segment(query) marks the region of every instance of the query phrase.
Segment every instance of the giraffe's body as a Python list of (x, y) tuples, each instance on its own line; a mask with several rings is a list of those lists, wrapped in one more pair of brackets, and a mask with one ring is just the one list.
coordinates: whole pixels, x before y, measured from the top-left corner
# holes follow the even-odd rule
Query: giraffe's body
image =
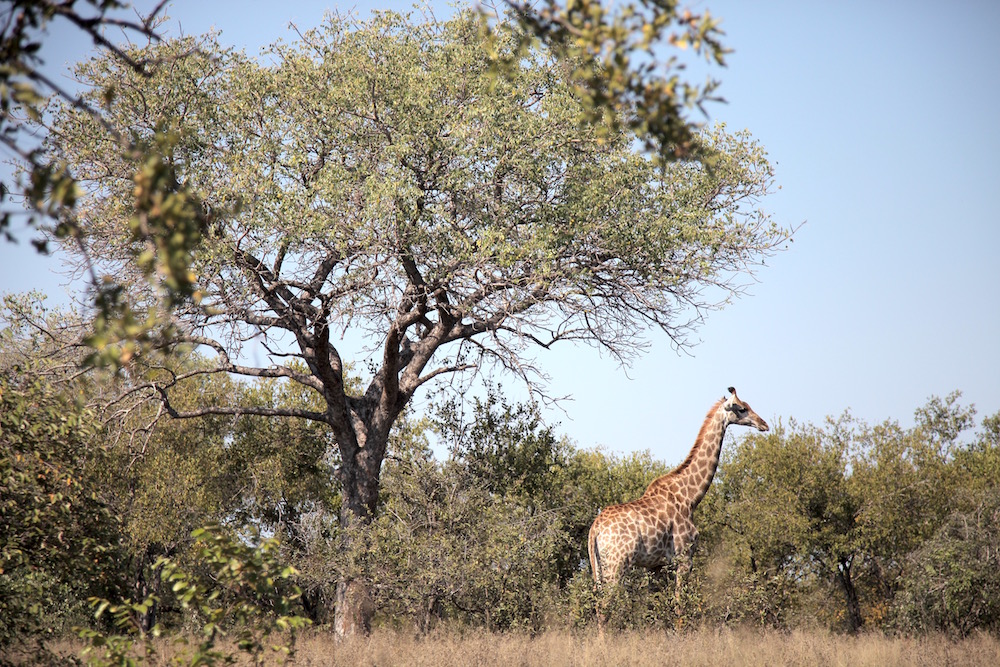
[(716, 472), (726, 427), (731, 424), (751, 426), (765, 432), (770, 427), (749, 406), (738, 398), (734, 389), (730, 387), (731, 396), (718, 401), (708, 413), (693, 447), (685, 460), (673, 471), (654, 480), (641, 497), (633, 501), (604, 508), (591, 526), (588, 543), (591, 564), (595, 581), (599, 586), (619, 581), (625, 569), (632, 566), (655, 570), (673, 559), (677, 560), (676, 593), (679, 602), (683, 577), (690, 568), (697, 531), (693, 521), (693, 511), (708, 490)]

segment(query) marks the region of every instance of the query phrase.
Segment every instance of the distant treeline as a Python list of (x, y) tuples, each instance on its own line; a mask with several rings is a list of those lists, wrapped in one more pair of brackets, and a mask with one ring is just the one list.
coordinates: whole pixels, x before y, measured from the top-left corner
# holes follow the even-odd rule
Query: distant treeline
[[(289, 628), (288, 618), (330, 623), (338, 579), (361, 579), (372, 593), (376, 624), (425, 631), (441, 623), (496, 630), (561, 628), (594, 624), (594, 593), (586, 560), (586, 532), (600, 507), (636, 497), (669, 466), (646, 453), (622, 455), (578, 447), (541, 421), (536, 408), (508, 403), (498, 390), (470, 405), (447, 401), (398, 423), (381, 477), (380, 507), (370, 526), (341, 526), (336, 443), (315, 422), (224, 415), (177, 421), (160, 414), (156, 403), (100, 400), (128, 395), (128, 376), (55, 381), (37, 370), (4, 364), (0, 383), (0, 653), (71, 632), (89, 638), (208, 627), (232, 631), (243, 623), (277, 632)], [(822, 425), (780, 423), (770, 433), (730, 435), (714, 485), (695, 514), (701, 538), (684, 602), (684, 623), (699, 626), (826, 627), (849, 632), (864, 627), (902, 633), (1000, 631), (1000, 413), (978, 422), (956, 393), (917, 408), (912, 428), (890, 421), (872, 425), (845, 414)], [(631, 573), (611, 607), (611, 625), (635, 630), (675, 624), (669, 569)], [(219, 376), (203, 376), (190, 400), (225, 403), (236, 394), (262, 405), (310, 407), (307, 391), (274, 380), (238, 384)], [(193, 355), (183, 362), (193, 371), (201, 362)], [(447, 457), (434, 457), (429, 442)]]

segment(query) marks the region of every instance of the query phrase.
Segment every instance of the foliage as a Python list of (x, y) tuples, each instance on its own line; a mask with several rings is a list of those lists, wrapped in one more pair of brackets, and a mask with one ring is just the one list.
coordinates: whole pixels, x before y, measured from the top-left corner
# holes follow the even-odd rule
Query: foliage
[[(329, 431), (320, 423), (303, 419), (270, 419), (258, 416), (246, 416), (235, 419), (232, 441), (227, 448), (228, 465), (244, 483), (235, 517), (238, 524), (259, 526), (263, 529), (273, 531), (287, 542), (294, 543), (302, 538), (298, 535), (299, 524), (304, 515), (321, 510), (337, 514), (340, 500), (335, 478), (335, 470), (338, 464), (336, 447)], [(292, 408), (320, 410), (319, 397), (311, 390), (298, 384), (269, 380), (240, 386), (236, 399), (247, 404), (277, 409)]]
[[(256, 546), (248, 545), (217, 527), (205, 527), (192, 533), (197, 549), (197, 567), (188, 570), (169, 558), (161, 559), (156, 565), (173, 594), (185, 610), (192, 612), (198, 620), (201, 638), (195, 650), (183, 659), (183, 665), (210, 665), (233, 662), (234, 656), (217, 646), (220, 639), (232, 633), (238, 650), (248, 655), (255, 665), (272, 664), (268, 656), (274, 653), (288, 657), (293, 656), (296, 633), (310, 622), (297, 614), (300, 591), (291, 581), (296, 571), (278, 560), (279, 543), (273, 539), (265, 539)], [(156, 601), (152, 595), (138, 604), (127, 600), (117, 605), (98, 597), (90, 599), (98, 619), (107, 611), (114, 617), (114, 626), (128, 634), (107, 636), (90, 628), (80, 628), (77, 633), (90, 644), (84, 655), (100, 650), (104, 654), (93, 658), (91, 665), (139, 664), (130, 635), (138, 635), (146, 659), (156, 653), (149, 641), (162, 631), (157, 625), (147, 634), (139, 621)], [(281, 641), (275, 645), (270, 643), (273, 634), (281, 635)]]
[(537, 406), (530, 404), (510, 405), (502, 395), (499, 388), (491, 388), (484, 400), (477, 397), (473, 399), (471, 419), (467, 425), (456, 402), (439, 406), (435, 416), (435, 431), (441, 443), (447, 447), (451, 459), (458, 464), (488, 492), (503, 497), (518, 497), (528, 506), (547, 507), (553, 499), (559, 481), (555, 473), (567, 464), (568, 445), (555, 437), (552, 427), (544, 426)]
[(492, 630), (521, 626), (539, 628), (556, 587), (555, 557), (565, 538), (558, 513), (536, 512), (510, 499), (491, 495), (458, 467), (427, 461), (404, 467), (387, 476), (391, 482), (383, 512), (371, 528), (369, 560), (378, 600), (387, 611), (395, 609), (416, 619), (425, 631), (438, 616), (452, 616)]
[[(190, 269), (191, 255), (209, 221), (198, 197), (175, 176), (173, 148), (177, 138), (166, 123), (146, 138), (114, 127), (105, 117), (105, 108), (117, 95), (116, 85), (108, 85), (88, 96), (63, 87), (45, 71), (41, 55), (42, 42), (53, 21), (66, 21), (88, 36), (106, 56), (139, 77), (150, 77), (160, 62), (134, 57), (108, 40), (106, 30), (111, 27), (134, 39), (159, 40), (156, 28), (164, 2), (157, 5), (148, 16), (136, 18), (125, 12), (131, 5), (115, 0), (18, 0), (0, 12), (0, 143), (21, 162), (22, 172), (12, 183), (0, 182), (0, 205), (13, 191), (23, 196), (29, 224), (42, 228), (47, 221), (55, 220), (47, 232), (58, 241), (71, 244), (86, 258), (91, 257), (88, 234), (76, 216), (83, 188), (73, 166), (59, 156), (46, 141), (39, 144), (35, 138), (52, 98), (86, 116), (99, 128), (99, 140), (134, 163), (129, 176), (133, 186), (128, 198), (131, 210), (129, 258), (160, 297), (153, 306), (141, 306), (125, 298), (123, 286), (113, 272), (100, 275), (88, 264), (89, 294), (96, 313), (94, 330), (87, 340), (94, 350), (86, 362), (117, 367), (169, 337), (172, 331), (164, 312), (199, 299), (194, 276)], [(0, 229), (8, 242), (16, 240), (9, 229), (16, 212), (6, 208), (0, 210)], [(38, 251), (47, 252), (47, 240), (32, 240)]]
[[(44, 38), (51, 23), (60, 19), (70, 22), (93, 39), (94, 43), (110, 49), (132, 67), (141, 70), (141, 64), (126, 59), (104, 38), (104, 28), (115, 25), (138, 35), (153, 36), (151, 26), (152, 18), (141, 22), (121, 21), (114, 14), (126, 5), (114, 0), (90, 0), (67, 2), (57, 2), (49, 0), (21, 0), (12, 3), (0, 13), (2, 28), (0, 35), (0, 140), (7, 150), (23, 159), (29, 166), (28, 183), (22, 185), (29, 203), (39, 215), (53, 215), (62, 207), (73, 209), (80, 191), (66, 165), (48, 160), (44, 150), (32, 144), (32, 124), (40, 121), (43, 116), (47, 95), (51, 93), (80, 105), (96, 117), (100, 111), (85, 106), (80, 98), (60, 87), (42, 70), (43, 62), (40, 56)], [(3, 209), (0, 227), (8, 241), (14, 241), (9, 229), (13, 213)], [(14, 184), (3, 182), (0, 186), (4, 199), (11, 191)], [(64, 237), (74, 235), (73, 227), (63, 227), (58, 233)], [(45, 244), (41, 243), (38, 250), (45, 251)]]
[[(766, 436), (752, 435), (725, 454), (714, 489), (702, 507), (702, 535), (707, 543), (702, 567), (711, 569), (711, 560), (723, 556), (732, 560), (732, 576), (770, 582), (789, 595), (786, 599), (791, 606), (773, 619), (789, 618), (787, 611), (817, 617), (832, 625), (855, 629), (866, 623), (889, 628), (899, 604), (912, 609), (911, 592), (921, 586), (916, 564), (943, 552), (932, 544), (956, 539), (954, 530), (945, 530), (951, 514), (965, 518), (975, 513), (984, 490), (996, 486), (987, 476), (992, 458), (988, 442), (992, 417), (984, 420), (985, 434), (974, 444), (963, 443), (960, 436), (973, 425), (974, 409), (961, 406), (957, 392), (944, 399), (933, 397), (916, 412), (915, 426), (905, 430), (893, 421), (871, 426), (846, 415), (819, 428), (812, 426), (780, 426)], [(944, 629), (943, 616), (938, 615), (936, 629)], [(843, 605), (830, 603), (839, 598)]]
[[(462, 413), (455, 402), (437, 406), (430, 421), (403, 421), (382, 472), (382, 489), (378, 511), (372, 525), (347, 527), (316, 513), (303, 520), (305, 547), (296, 563), (302, 572), (303, 589), (332, 600), (331, 582), (343, 579), (367, 581), (379, 612), (376, 622), (393, 625), (412, 623), (425, 633), (441, 622), (498, 629), (523, 627), (539, 629), (571, 614), (581, 622), (593, 617), (592, 584), (580, 568), (586, 557), (585, 534), (596, 512), (607, 499), (618, 503), (634, 489), (640, 490), (665, 469), (647, 454), (618, 459), (596, 452), (579, 452), (540, 421), (536, 406), (510, 403), (496, 390), (481, 399), (473, 399), (469, 413)], [(450, 453), (445, 461), (435, 460), (422, 430), (434, 429), (436, 442)], [(642, 603), (633, 603), (639, 616)]]
[(113, 565), (122, 557), (118, 519), (90, 485), (95, 469), (104, 464), (99, 451), (92, 451), (91, 441), (98, 429), (93, 413), (16, 366), (0, 369), (0, 620), (0, 651), (13, 646), (36, 643), (34, 651), (43, 652), (42, 641), (52, 638), (66, 620), (81, 612), (79, 602), (90, 595), (118, 594), (118, 578)]
[[(385, 472), (384, 503), (369, 539), (368, 568), (375, 573), (376, 590), (387, 611), (396, 609), (426, 631), (441, 619), (496, 629), (526, 627), (537, 630), (569, 615), (582, 622), (593, 616), (592, 581), (579, 569), (586, 558), (585, 532), (604, 501), (622, 502), (634, 488), (641, 490), (664, 469), (646, 454), (619, 459), (577, 450), (542, 423), (535, 404), (511, 404), (495, 389), (483, 399), (473, 398), (470, 414), (463, 414), (454, 402), (438, 406), (432, 423), (439, 442), (449, 448), (446, 462), (433, 461), (427, 450), (410, 460), (391, 459)], [(637, 611), (648, 598), (634, 602)]]
[[(89, 265), (91, 298), (96, 311), (95, 329), (87, 341), (94, 349), (87, 362), (117, 367), (172, 338), (169, 312), (202, 300), (193, 254), (223, 210), (176, 171), (183, 158), (174, 149), (184, 139), (173, 122), (159, 122), (144, 133), (118, 127), (108, 110), (129, 87), (122, 79), (97, 86), (90, 96), (62, 88), (44, 73), (39, 51), (50, 22), (62, 18), (89, 36), (125, 73), (149, 79), (191, 53), (160, 57), (141, 56), (108, 40), (104, 30), (110, 26), (153, 43), (160, 41), (157, 26), (165, 1), (137, 21), (126, 16), (129, 3), (112, 0), (19, 0), (1, 14), (3, 29), (0, 45), (0, 141), (25, 163), (26, 182), (0, 183), (0, 203), (14, 188), (22, 192), (34, 220), (55, 217), (54, 237), (70, 241), (87, 257), (100, 244), (76, 215), (87, 207), (76, 206), (84, 191), (75, 164), (50, 145), (34, 146), (32, 140), (48, 95), (88, 116), (99, 129), (97, 138), (132, 163), (128, 176), (134, 186), (126, 202), (131, 211), (128, 263), (142, 274), (159, 297), (153, 304), (138, 300), (114, 271), (100, 275)], [(715, 162), (715, 150), (696, 137), (697, 124), (686, 113), (711, 98), (716, 82), (700, 87), (680, 78), (684, 66), (675, 54), (660, 63), (656, 46), (686, 49), (722, 65), (724, 51), (717, 19), (681, 10), (675, 1), (644, 0), (615, 9), (596, 0), (574, 0), (562, 8), (553, 0), (539, 6), (507, 0), (520, 28), (511, 47), (506, 25), (481, 13), (495, 70), (517, 79), (519, 62), (531, 53), (536, 38), (561, 62), (581, 106), (577, 115), (583, 132), (596, 127), (597, 136), (610, 139), (626, 127), (667, 159), (698, 157)], [(4, 209), (0, 229), (10, 241), (11, 212)], [(42, 250), (47, 242), (35, 241)]]
[[(468, 407), (445, 403), (430, 420), (408, 416), (397, 424), (381, 475), (382, 491), (372, 523), (341, 522), (336, 450), (327, 432), (308, 421), (210, 415), (202, 420), (156, 419), (156, 405), (121, 403), (104, 418), (81, 406), (84, 399), (117, 394), (124, 385), (142, 386), (150, 377), (101, 376), (100, 383), (55, 385), (7, 365), (0, 390), (3, 455), (0, 596), (4, 650), (45, 651), (45, 642), (73, 622), (92, 645), (93, 661), (153, 660), (164, 644), (155, 637), (195, 631), (199, 639), (182, 653), (189, 662), (223, 660), (229, 644), (261, 662), (274, 642), (287, 647), (306, 617), (319, 624), (330, 621), (335, 581), (362, 581), (378, 606), (377, 623), (428, 632), (439, 624), (495, 630), (586, 626), (594, 621), (594, 590), (585, 559), (585, 534), (599, 507), (635, 497), (667, 467), (646, 453), (621, 457), (575, 447), (542, 422), (535, 406), (509, 403), (497, 389)], [(985, 418), (973, 439), (974, 412), (955, 395), (927, 401), (909, 429), (889, 421), (872, 426), (846, 415), (818, 427), (792, 423), (727, 444), (715, 484), (696, 515), (702, 539), (683, 602), (685, 624), (793, 629), (810, 624), (850, 630), (855, 612), (865, 627), (919, 634), (942, 630), (957, 635), (997, 630), (997, 470), (1000, 414)], [(669, 567), (658, 573), (631, 572), (607, 611), (609, 628), (675, 627)], [(267, 380), (240, 386), (202, 373), (183, 402), (237, 400), (272, 408), (312, 409), (316, 395), (293, 384)], [(170, 356), (161, 377), (199, 371), (205, 360)], [(431, 430), (450, 455), (437, 461), (429, 448)], [(7, 329), (0, 358), (10, 364), (16, 348)], [(230, 527), (190, 533), (193, 525), (226, 522)], [(255, 536), (260, 527), (275, 535), (267, 541)], [(92, 596), (97, 619), (83, 608)]]
[[(697, 125), (686, 112), (696, 107), (704, 113), (703, 103), (710, 100), (719, 82), (709, 80), (702, 87), (683, 80), (678, 72), (685, 69), (678, 52), (689, 49), (712, 64), (723, 65), (726, 51), (720, 40), (719, 22), (707, 10), (701, 15), (694, 14), (675, 0), (641, 0), (637, 2), (613, 3), (596, 0), (568, 0), (563, 6), (555, 0), (534, 3), (504, 0), (523, 29), (515, 55), (498, 57), (500, 72), (512, 68), (514, 58), (524, 54), (533, 40), (542, 39), (571, 72), (568, 76), (582, 102), (581, 119), (585, 124), (597, 125), (600, 136), (613, 136), (624, 126), (637, 133), (646, 146), (668, 160), (696, 156), (708, 158), (698, 137)], [(669, 44), (669, 57), (660, 59)]]
[(863, 622), (857, 588), (857, 571), (862, 558), (863, 531), (858, 519), (862, 512), (864, 496), (856, 493), (852, 483), (849, 435), (851, 420), (846, 416), (822, 429), (791, 424), (790, 429), (780, 425), (767, 435), (748, 437), (738, 448), (725, 453), (718, 477), (717, 494), (705, 506), (721, 524), (722, 531), (704, 530), (703, 535), (711, 541), (735, 540), (733, 557), (745, 574), (742, 578), (773, 583), (781, 589), (818, 583), (828, 586), (844, 600), (844, 606), (832, 615), (843, 619), (849, 629), (856, 630)]
[[(949, 446), (951, 458), (950, 492), (943, 505), (944, 520), (933, 527), (934, 532), (909, 553), (904, 561), (905, 575), (888, 619), (891, 626), (908, 632), (923, 633), (938, 629), (964, 637), (975, 630), (1000, 631), (1000, 560), (998, 527), (1000, 520), (1000, 413), (984, 418), (981, 433), (970, 443), (961, 447)], [(955, 443), (962, 431), (972, 426), (973, 410), (954, 410), (957, 395), (950, 395), (944, 402), (948, 409), (941, 411), (942, 401), (933, 401), (928, 407), (939, 417), (922, 421), (922, 425), (942, 424), (945, 428), (931, 429), (937, 433), (946, 433), (945, 443)]]
[[(952, 450), (957, 486), (968, 489), (974, 493), (985, 492), (995, 488), (1000, 477), (1000, 412), (983, 419), (981, 431), (976, 439), (967, 446)], [(975, 500), (965, 503), (967, 509), (975, 505)]]
[(892, 624), (905, 631), (921, 633), (939, 629), (964, 637), (975, 630), (1000, 631), (1000, 498), (1000, 490), (995, 489), (983, 495), (977, 506), (970, 511), (955, 511), (935, 534), (907, 557), (908, 575), (894, 604)]
[(594, 517), (601, 507), (635, 498), (641, 494), (652, 480), (669, 469), (653, 459), (648, 452), (636, 452), (624, 457), (610, 456), (602, 452), (577, 450), (564, 438), (557, 438), (553, 426), (544, 425), (536, 404), (510, 404), (497, 388), (488, 392), (486, 399), (473, 398), (470, 415), (463, 414), (454, 402), (437, 407), (433, 426), (441, 443), (447, 446), (451, 462), (473, 478), (475, 484), (492, 494), (520, 505), (535, 513), (553, 513), (558, 516), (568, 537), (556, 557), (555, 570), (559, 584), (564, 585), (587, 559), (586, 537)]
[[(109, 660), (151, 655), (153, 635), (209, 627), (202, 652), (219, 651), (223, 631), (261, 659), (278, 619), (291, 614), (327, 622), (333, 583), (343, 578), (366, 582), (380, 608), (380, 623), (428, 630), (437, 624), (539, 631), (563, 623), (586, 625), (594, 620), (593, 589), (585, 563), (585, 534), (599, 507), (636, 497), (666, 466), (645, 453), (616, 458), (600, 450), (579, 450), (541, 421), (536, 406), (510, 404), (497, 389), (462, 412), (457, 403), (445, 404), (428, 420), (406, 415), (395, 425), (373, 522), (366, 525), (341, 521), (338, 450), (329, 432), (314, 420), (208, 413), (200, 420), (173, 420), (143, 392), (149, 385), (188, 380), (174, 396), (176, 409), (233, 404), (303, 412), (323, 407), (309, 387), (270, 378), (242, 384), (205, 371), (211, 361), (177, 352), (122, 374), (75, 375), (72, 351), (51, 348), (47, 332), (68, 324), (27, 297), (4, 302), (23, 316), (0, 332), (0, 613), (0, 649), (44, 654), (46, 641), (74, 622)], [(960, 636), (997, 629), (997, 472), (1000, 459), (1000, 415), (987, 416), (974, 437), (975, 411), (955, 393), (918, 408), (912, 428), (890, 421), (869, 425), (846, 414), (819, 426), (780, 423), (769, 435), (751, 435), (728, 444), (715, 483), (697, 512), (702, 544), (684, 598), (684, 622), (712, 626), (868, 628), (923, 634), (940, 630)], [(674, 626), (667, 572), (632, 572), (611, 608), (611, 626), (636, 629)], [(194, 526), (224, 522), (246, 540), (234, 540), (218, 528), (191, 538)], [(89, 595), (115, 603), (97, 603), (101, 618), (88, 621), (83, 602)], [(450, 456), (436, 461), (429, 447), (431, 428)], [(270, 542), (253, 537), (260, 528), (276, 535)]]
[[(660, 173), (654, 162), (634, 155), (628, 132), (617, 132), (603, 143), (571, 122), (579, 102), (547, 53), (533, 50), (501, 84), (488, 77), (473, 19), (466, 13), (447, 23), (418, 24), (389, 13), (357, 26), (337, 17), (292, 45), (274, 47), (279, 66), (267, 69), (219, 47), (211, 38), (170, 42), (135, 55), (167, 61), (148, 81), (106, 59), (83, 66), (77, 74), (96, 88), (120, 87), (107, 119), (122, 131), (152, 133), (168, 118), (186, 119), (176, 131), (176, 164), (184, 164), (183, 183), (204, 194), (206, 207), (224, 212), (246, 199), (257, 203), (219, 220), (193, 264), (210, 307), (231, 315), (242, 302), (258, 303), (274, 316), (225, 320), (252, 329), (275, 324), (294, 330), (283, 318), (285, 308), (255, 292), (254, 285), (312, 285), (309, 294), (319, 294), (322, 276), (337, 286), (324, 292), (327, 311), (353, 316), (353, 326), (382, 335), (381, 319), (404, 306), (400, 337), (432, 322), (445, 302), (477, 322), (477, 330), (456, 332), (464, 339), (486, 331), (509, 337), (517, 324), (546, 344), (569, 338), (592, 339), (619, 355), (629, 355), (637, 325), (658, 325), (680, 342), (687, 324), (675, 321), (682, 306), (712, 307), (698, 296), (706, 284), (728, 293), (731, 274), (745, 272), (784, 241), (788, 233), (774, 227), (753, 203), (771, 187), (771, 171), (762, 150), (746, 135), (707, 134), (700, 140), (719, 154), (711, 173), (693, 163), (679, 163)], [(121, 223), (130, 219), (131, 163), (95, 139), (90, 118), (62, 110), (50, 150), (75, 166), (82, 180), (102, 193), (81, 220), (91, 237), (106, 243), (100, 261), (122, 267), (134, 244)], [(518, 369), (510, 344), (482, 351)], [(497, 28), (498, 48), (512, 49), (516, 36), (506, 24)], [(298, 219), (295, 234), (281, 220)], [(294, 288), (280, 297), (298, 303)], [(491, 276), (492, 286), (481, 291), (484, 276)], [(336, 239), (335, 248), (324, 248), (323, 239)], [(236, 253), (237, 267), (224, 266)], [(331, 95), (328, 80), (339, 81)]]
[[(232, 441), (227, 451), (228, 465), (241, 482), (232, 517), (234, 525), (254, 527), (271, 532), (281, 540), (284, 558), (299, 569), (298, 583), (303, 589), (302, 602), (305, 614), (315, 623), (324, 622), (333, 608), (332, 586), (337, 582), (323, 567), (321, 553), (325, 553), (337, 532), (342, 499), (336, 473), (339, 462), (338, 452), (330, 432), (323, 424), (305, 419), (271, 419), (256, 415), (236, 418)], [(292, 383), (269, 380), (241, 386), (238, 399), (248, 404), (278, 409), (318, 409), (318, 396), (308, 388)], [(407, 421), (402, 420), (398, 430), (405, 430)]]
[[(191, 269), (193, 254), (211, 220), (204, 210), (200, 199), (188, 185), (179, 182), (174, 163), (175, 134), (167, 130), (158, 130), (151, 139), (153, 147), (138, 142), (126, 155), (138, 165), (132, 179), (134, 201), (129, 202), (134, 214), (129, 218), (128, 257), (157, 297), (152, 303), (128, 300), (125, 284), (112, 274), (91, 275), (91, 290), (96, 311), (92, 332), (83, 341), (94, 350), (84, 361), (87, 365), (122, 367), (135, 356), (163, 346), (174, 338), (176, 332), (170, 321), (170, 312), (181, 307), (199, 303), (203, 295), (196, 285), (197, 276)], [(74, 228), (76, 245), (84, 249), (84, 257), (90, 256), (82, 237), (85, 231)], [(75, 220), (75, 215), (62, 213), (63, 226), (67, 218)]]

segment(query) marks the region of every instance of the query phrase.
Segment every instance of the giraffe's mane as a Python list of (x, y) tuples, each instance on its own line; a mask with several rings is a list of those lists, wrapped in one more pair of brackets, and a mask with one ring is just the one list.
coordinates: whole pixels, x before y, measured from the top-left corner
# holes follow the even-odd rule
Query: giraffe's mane
[(702, 443), (713, 417), (719, 408), (726, 400), (725, 397), (714, 403), (707, 413), (694, 444), (685, 459), (671, 471), (659, 477), (652, 482), (647, 489), (647, 493), (651, 490), (661, 481), (678, 475), (684, 472), (691, 464), (694, 459), (696, 452), (700, 449), (699, 445)]

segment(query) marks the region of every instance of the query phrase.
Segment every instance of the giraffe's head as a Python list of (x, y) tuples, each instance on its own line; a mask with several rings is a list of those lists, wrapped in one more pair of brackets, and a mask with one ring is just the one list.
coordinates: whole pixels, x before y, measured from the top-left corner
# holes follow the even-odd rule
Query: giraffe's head
[(729, 386), (728, 390), (731, 395), (723, 401), (723, 405), (727, 418), (727, 423), (754, 427), (763, 432), (769, 430), (768, 424), (745, 402), (738, 398), (735, 388)]

